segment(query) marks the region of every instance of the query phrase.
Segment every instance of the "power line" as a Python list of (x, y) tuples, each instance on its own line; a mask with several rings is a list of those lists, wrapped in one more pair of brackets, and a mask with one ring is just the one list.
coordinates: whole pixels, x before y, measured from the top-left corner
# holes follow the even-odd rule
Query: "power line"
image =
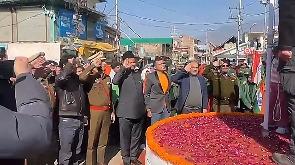
[(125, 25), (136, 35), (140, 38), (143, 38), (136, 32), (134, 31), (136, 30), (134, 30), (124, 21), (120, 18), (120, 21)]
[[(171, 29), (172, 27), (167, 26), (155, 25), (147, 24), (143, 23), (139, 23), (140, 25), (152, 27), (159, 28), (167, 29)], [(206, 30), (196, 29), (191, 29), (183, 28), (179, 28), (182, 30), (195, 31), (202, 32), (206, 32)]]
[(109, 15), (115, 8), (115, 5), (114, 7), (105, 15)]
[(120, 21), (126, 26), (136, 35), (140, 38), (147, 42), (149, 42), (143, 38), (134, 30), (128, 25), (126, 21), (125, 21), (120, 18)]
[[(120, 18), (120, 21), (126, 26), (136, 35), (140, 38), (144, 40), (145, 42), (149, 42), (143, 38), (134, 30), (128, 25), (126, 21), (125, 21)], [(130, 39), (128, 36), (127, 37)], [(125, 35), (126, 35), (126, 34), (125, 33)]]
[(4, 20), (5, 19), (11, 15), (9, 14), (7, 15), (3, 18), (0, 20), (0, 22)]
[(118, 1), (123, 7), (131, 12), (133, 11), (129, 8), (123, 3), (119, 0)]
[(246, 5), (245, 7), (248, 7), (254, 4), (255, 2), (256, 1), (252, 1), (252, 2)]
[(225, 24), (236, 23), (234, 22), (230, 22), (226, 21), (228, 22), (211, 23), (192, 23), (178, 22), (174, 22), (159, 20), (154, 19), (150, 18), (143, 17), (128, 13), (123, 12), (119, 12), (125, 15), (135, 17), (139, 19), (155, 22), (164, 23), (170, 24), (181, 25), (195, 26), (196, 25), (206, 25), (204, 26), (211, 25), (220, 25)]
[(1, 26), (0, 27), (1, 28), (7, 27), (19, 24), (30, 19), (38, 16), (42, 14), (44, 14), (44, 12), (41, 12), (41, 13), (34, 15), (22, 20), (21, 21), (16, 23), (17, 24), (12, 24)]
[(121, 29), (120, 28), (120, 32), (124, 34), (132, 43), (133, 41), (133, 44), (135, 44), (132, 39), (128, 36), (128, 34)]
[(104, 13), (106, 9), (107, 5), (107, 4), (106, 2), (102, 13)]
[[(251, 14), (243, 13), (245, 16), (258, 16), (263, 15), (269, 13), (269, 11), (264, 12), (255, 14)], [(280, 7), (277, 7), (273, 10), (276, 10)]]
[(149, 4), (149, 5), (157, 7), (171, 12), (177, 13), (177, 11), (169, 9), (165, 7), (160, 6), (152, 3), (141, 0), (137, 0), (143, 3)]
[(187, 14), (179, 12), (175, 10), (170, 9), (165, 7), (160, 6), (156, 4), (151, 3), (143, 0), (137, 0), (143, 3), (150, 4), (148, 5), (154, 6), (167, 11), (174, 13), (182, 14), (186, 16), (187, 17), (193, 18), (196, 19), (196, 17), (191, 16)]

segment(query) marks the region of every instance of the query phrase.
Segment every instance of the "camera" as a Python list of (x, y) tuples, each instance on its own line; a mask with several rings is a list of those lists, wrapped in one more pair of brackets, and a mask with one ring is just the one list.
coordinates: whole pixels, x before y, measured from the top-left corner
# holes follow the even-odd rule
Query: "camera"
[(4, 61), (0, 61), (0, 80), (8, 80), (12, 77), (15, 77), (14, 70), (14, 60), (8, 60)]
[(2, 58), (6, 57), (6, 51), (4, 47), (0, 47), (0, 58)]

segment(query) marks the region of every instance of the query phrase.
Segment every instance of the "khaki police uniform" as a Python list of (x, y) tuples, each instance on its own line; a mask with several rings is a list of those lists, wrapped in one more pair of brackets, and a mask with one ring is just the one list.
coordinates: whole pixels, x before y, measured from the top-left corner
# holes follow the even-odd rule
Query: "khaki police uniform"
[(236, 76), (225, 74), (220, 73), (220, 71), (211, 64), (204, 70), (203, 74), (209, 81), (211, 86), (212, 86), (214, 100), (213, 98), (213, 111), (216, 112), (235, 112), (236, 110), (235, 106), (236, 108), (239, 99), (239, 95), (238, 80)]
[[(96, 68), (93, 64), (87, 68), (80, 76), (80, 80), (85, 83), (87, 89), (88, 87), (88, 95), (90, 106), (90, 126), (86, 162), (87, 165), (97, 165), (97, 162), (102, 165), (105, 161), (105, 150), (107, 145), (110, 125), (111, 125), (111, 89), (112, 91), (111, 84), (111, 80), (109, 76), (102, 73), (101, 68)], [(92, 61), (96, 59), (104, 59), (102, 53), (99, 53), (89, 57), (88, 61)]]

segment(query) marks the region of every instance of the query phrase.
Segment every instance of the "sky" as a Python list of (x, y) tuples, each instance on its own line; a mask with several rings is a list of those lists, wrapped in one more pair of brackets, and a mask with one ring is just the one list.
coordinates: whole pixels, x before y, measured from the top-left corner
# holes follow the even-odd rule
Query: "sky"
[[(237, 8), (240, 0), (118, 0), (119, 15), (123, 23), (120, 25), (123, 32), (131, 38), (141, 37), (144, 38), (167, 38), (171, 37), (172, 27), (175, 26), (177, 30), (177, 35), (188, 35), (200, 40), (201, 40), (201, 44), (205, 44), (207, 28), (212, 30), (207, 33), (208, 40), (215, 44), (220, 44), (228, 38), (232, 36), (237, 36), (237, 20), (229, 19), (230, 16), (235, 17), (237, 16), (237, 10), (230, 10), (229, 7), (233, 8)], [(260, 4), (260, 0), (242, 0), (242, 5), (244, 9), (242, 10), (243, 16), (242, 31), (247, 33), (255, 22), (256, 24), (252, 29), (252, 31), (262, 31), (264, 26), (264, 6)], [(109, 24), (113, 26), (115, 18), (115, 0), (107, 0), (107, 2), (98, 4), (96, 9), (107, 15)], [(126, 38), (125, 34), (121, 35)]]

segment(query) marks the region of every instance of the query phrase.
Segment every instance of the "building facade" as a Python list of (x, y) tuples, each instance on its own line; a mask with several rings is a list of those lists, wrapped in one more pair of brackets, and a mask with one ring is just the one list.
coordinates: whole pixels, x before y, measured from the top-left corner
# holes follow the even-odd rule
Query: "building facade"
[(178, 38), (174, 38), (173, 42), (173, 46), (174, 58), (173, 56), (174, 61), (181, 62), (186, 62), (190, 60), (196, 60), (198, 55), (197, 50), (197, 40), (194, 38), (190, 36), (182, 35), (184, 36), (179, 36)]
[[(81, 40), (87, 42), (107, 42), (114, 46), (115, 42), (115, 38), (117, 31), (113, 28), (107, 25), (106, 15), (96, 10), (96, 4), (104, 1), (99, 0), (80, 0), (79, 11), (79, 15), (82, 17), (75, 17), (76, 15), (74, 9), (76, 0), (9, 0), (11, 1), (0, 0), (0, 44), (5, 45), (5, 44), (10, 45), (6, 47), (7, 51), (15, 45), (20, 44), (31, 43), (33, 48), (35, 43), (53, 43), (60, 44), (60, 48), (67, 47), (73, 47), (75, 38), (77, 37)], [(77, 20), (78, 27), (76, 30), (75, 21)]]
[(132, 38), (130, 39), (126, 38), (122, 38), (121, 41), (121, 49), (122, 51), (126, 51), (128, 50), (132, 51), (137, 55), (143, 57), (152, 57), (152, 58), (156, 56), (166, 56), (170, 58), (172, 54), (173, 44), (172, 46), (173, 40), (172, 38)]

